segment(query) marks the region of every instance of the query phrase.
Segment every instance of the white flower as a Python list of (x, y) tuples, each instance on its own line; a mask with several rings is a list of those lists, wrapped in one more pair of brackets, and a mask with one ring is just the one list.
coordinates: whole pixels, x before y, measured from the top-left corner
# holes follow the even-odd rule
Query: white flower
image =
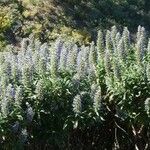
[(42, 80), (39, 80), (36, 86), (35, 92), (37, 96), (37, 97), (39, 100), (43, 100), (44, 96), (44, 90), (43, 85), (44, 87), (43, 82)]
[(99, 86), (96, 91), (95, 94), (94, 99), (93, 106), (96, 112), (100, 110), (101, 104), (102, 99), (101, 90), (100, 86)]
[(23, 38), (23, 40), (21, 42), (21, 52), (22, 50), (25, 54), (26, 53), (28, 45), (29, 45), (29, 39), (25, 38)]
[(98, 56), (98, 60), (99, 62), (102, 58), (103, 60), (104, 51), (105, 47), (104, 49), (104, 39), (103, 34), (101, 30), (98, 31), (97, 44), (97, 48)]
[(117, 48), (117, 44), (118, 45), (121, 38), (121, 35), (119, 31), (116, 35), (115, 40), (116, 46)]
[(137, 33), (136, 37), (136, 41), (138, 41), (140, 39), (141, 35), (141, 28), (142, 28), (139, 24)]
[(92, 42), (90, 47), (89, 56), (89, 60), (88, 58), (89, 62), (89, 76), (92, 77), (93, 76), (94, 78), (96, 74), (97, 60), (97, 54), (94, 43)]
[(150, 37), (148, 41), (147, 52), (149, 56), (150, 54)]
[(68, 53), (68, 49), (66, 45), (64, 45), (61, 52), (60, 58), (60, 62), (59, 69), (62, 70), (66, 70), (66, 66)]
[(7, 61), (6, 61), (1, 65), (1, 68), (0, 72), (1, 70), (1, 75), (4, 76), (8, 76), (10, 79), (11, 73), (11, 63)]
[(140, 63), (142, 61), (145, 54), (145, 48), (143, 36), (142, 38), (141, 36), (137, 43), (136, 47), (137, 51), (136, 50), (137, 62)]
[(77, 114), (81, 113), (82, 109), (82, 103), (81, 96), (80, 95), (76, 95), (73, 100), (73, 104), (72, 107), (73, 105), (73, 110), (75, 114)]
[(24, 64), (23, 68), (22, 69), (22, 82), (25, 87), (29, 88), (31, 86), (31, 82), (33, 77), (32, 76), (32, 72), (31, 68), (28, 64)]
[(84, 51), (82, 50), (78, 53), (77, 62), (77, 72), (79, 77), (83, 77), (85, 74), (85, 68), (84, 55)]
[(77, 61), (78, 49), (77, 45), (75, 45), (71, 48), (73, 49), (69, 51), (67, 59), (67, 69), (73, 71), (75, 71), (77, 65)]
[(23, 90), (19, 85), (16, 89), (15, 100), (15, 104), (19, 106), (21, 105), (23, 98)]
[(90, 94), (92, 98), (94, 98), (96, 91), (98, 88), (98, 84), (94, 83), (91, 85), (91, 93)]
[(108, 50), (106, 50), (105, 55), (104, 62), (105, 68), (105, 72), (106, 70), (107, 75), (110, 75), (111, 71), (111, 61), (110, 54)]
[(106, 50), (110, 52), (111, 55), (114, 51), (113, 44), (111, 38), (111, 32), (108, 30), (107, 29), (106, 36), (106, 40), (105, 38), (106, 42)]
[(63, 43), (59, 37), (55, 42), (54, 46), (55, 47), (51, 49), (51, 56), (50, 69), (51, 75), (54, 76), (56, 75), (59, 68), (60, 59), (61, 53), (63, 47)]
[(150, 117), (150, 98), (147, 98), (145, 101), (145, 110), (148, 116)]
[(38, 66), (38, 71), (40, 75), (41, 75), (45, 74), (47, 70), (47, 65), (46, 67), (47, 64), (45, 58), (46, 57), (42, 57), (39, 59)]
[(120, 59), (121, 60), (123, 61), (124, 59), (125, 61), (126, 53), (123, 43), (123, 38), (121, 38), (118, 44), (117, 48), (117, 52)]
[(14, 82), (18, 82), (20, 79), (20, 72), (17, 64), (16, 63), (12, 63), (11, 68), (11, 73), (12, 71), (11, 75), (12, 73), (12, 78)]
[(128, 52), (130, 44), (130, 33), (127, 27), (124, 27), (123, 34), (122, 39), (123, 37), (124, 47), (126, 52)]
[(116, 38), (117, 30), (116, 26), (113, 26), (111, 29), (111, 40), (113, 44), (113, 49), (117, 48), (116, 47)]
[(113, 68), (114, 76), (116, 79), (120, 79), (121, 75), (120, 69), (120, 65), (118, 59), (116, 57), (113, 62)]
[(10, 101), (5, 97), (3, 97), (3, 99), (1, 101), (1, 113), (3, 117), (7, 117), (7, 116), (10, 112), (10, 107), (9, 109), (10, 105)]
[(6, 89), (6, 96), (9, 100), (13, 100), (15, 97), (15, 90), (12, 84), (9, 84)]

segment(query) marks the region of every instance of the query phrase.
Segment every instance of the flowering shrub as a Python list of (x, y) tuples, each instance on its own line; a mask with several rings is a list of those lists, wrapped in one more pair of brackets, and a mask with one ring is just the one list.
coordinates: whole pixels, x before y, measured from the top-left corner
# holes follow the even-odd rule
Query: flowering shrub
[(71, 42), (66, 42), (59, 38), (53, 43), (46, 43), (42, 44), (31, 36), (22, 40), (21, 46), (20, 50), (15, 52), (14, 48), (12, 52), (0, 52), (0, 128), (0, 135), (1, 147), (9, 149), (27, 146), (28, 148), (31, 146), (37, 149), (36, 144), (40, 143), (44, 143), (43, 147), (48, 147), (54, 149), (68, 149), (81, 148), (85, 149), (88, 143), (89, 149), (107, 149), (111, 147), (117, 149), (123, 149), (127, 147), (130, 149), (141, 149), (141, 147), (149, 148), (150, 130), (149, 128), (150, 114), (150, 42), (146, 37), (146, 32), (144, 27), (139, 26), (137, 34), (136, 42), (131, 42), (130, 38), (130, 34), (126, 26), (121, 34), (115, 26), (106, 32), (106, 36), (102, 31), (98, 31), (97, 43), (92, 42), (90, 46), (83, 46), (79, 47), (75, 44)]

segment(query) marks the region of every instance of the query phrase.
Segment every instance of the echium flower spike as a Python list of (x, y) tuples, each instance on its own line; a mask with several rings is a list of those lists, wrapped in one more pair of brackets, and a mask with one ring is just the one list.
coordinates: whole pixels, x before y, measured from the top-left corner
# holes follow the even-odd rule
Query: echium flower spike
[(123, 38), (121, 38), (118, 44), (117, 48), (117, 52), (119, 57), (121, 61), (125, 60), (126, 53), (123, 43)]
[(18, 67), (16, 63), (13, 63), (11, 67), (12, 74), (12, 78), (15, 83), (19, 81), (20, 74), (19, 71)]
[(28, 64), (24, 64), (22, 72), (22, 81), (23, 85), (27, 88), (30, 88), (31, 84), (31, 79), (32, 79), (31, 75), (31, 71), (29, 65)]
[(5, 61), (5, 57), (3, 53), (1, 53), (0, 56), (0, 65), (2, 65)]
[(146, 76), (149, 82), (150, 80), (150, 63), (147, 63), (146, 66)]
[(137, 51), (136, 52), (137, 58), (137, 62), (140, 63), (142, 62), (140, 61), (142, 61), (145, 54), (144, 43), (144, 41), (142, 37), (138, 40), (136, 47)]
[(89, 60), (92, 64), (96, 65), (97, 63), (97, 54), (94, 42), (92, 42), (90, 46), (90, 49)]
[(97, 73), (96, 66), (97, 68), (97, 53), (93, 42), (92, 41), (89, 51), (89, 60), (88, 58), (89, 62), (89, 76), (91, 76), (95, 77), (95, 76)]
[(128, 52), (130, 44), (130, 35), (129, 31), (127, 27), (124, 27), (122, 38), (123, 38), (124, 46), (126, 52)]
[(35, 51), (39, 51), (38, 52), (40, 51), (41, 43), (38, 39), (34, 39), (34, 47)]
[(141, 30), (141, 35), (139, 40), (142, 39), (142, 40), (143, 45), (142, 45), (144, 52), (143, 50), (144, 55), (146, 51), (147, 40), (146, 36), (147, 38), (146, 33), (146, 31), (144, 27), (142, 27)]
[(112, 54), (114, 50), (113, 48), (113, 44), (111, 38), (111, 32), (108, 30), (107, 29), (106, 36), (106, 40), (105, 38), (106, 42), (106, 50), (110, 52), (110, 54)]
[(43, 100), (44, 98), (44, 86), (43, 88), (44, 85), (42, 80), (39, 80), (36, 86), (35, 92), (38, 100)]
[(40, 57), (37, 51), (35, 52), (34, 53), (32, 57), (33, 59), (34, 68), (35, 66), (35, 68), (37, 72), (38, 68), (39, 63), (38, 65), (40, 58)]
[(150, 57), (150, 37), (148, 40), (147, 53)]
[(116, 41), (115, 37), (116, 39), (117, 30), (116, 26), (113, 26), (111, 29), (111, 40), (113, 45), (113, 49), (117, 48), (116, 47)]
[(46, 65), (46, 61), (44, 57), (42, 57), (39, 59), (38, 66), (38, 70), (40, 75), (44, 75), (46, 72), (46, 67), (47, 69)]
[(15, 98), (15, 90), (12, 84), (9, 84), (6, 89), (6, 95), (7, 99), (11, 101), (12, 100)]
[(41, 45), (40, 49), (40, 53), (41, 57), (45, 57), (45, 59), (47, 59), (49, 54), (49, 48), (47, 43), (45, 43)]
[(93, 105), (94, 110), (97, 112), (100, 110), (101, 106), (102, 98), (101, 91), (101, 87), (99, 86), (96, 91), (95, 93)]
[(115, 78), (120, 80), (121, 74), (120, 70), (120, 66), (119, 62), (117, 58), (115, 58), (113, 63), (113, 67), (114, 75)]
[(146, 31), (144, 27), (142, 27), (141, 30), (141, 36), (144, 40), (144, 43), (146, 43)]
[(58, 38), (55, 43), (54, 46), (54, 47), (51, 52), (51, 60), (50, 64), (51, 62), (50, 71), (52, 76), (55, 77), (57, 73), (59, 65), (60, 55), (61, 57), (61, 52), (63, 47), (63, 43), (60, 38)]
[(33, 34), (30, 34), (29, 37), (29, 46), (28, 47), (33, 50), (36, 50), (34, 49), (35, 47), (35, 41), (34, 43), (35, 39), (35, 38)]
[(104, 53), (104, 39), (103, 34), (101, 30), (98, 31), (97, 43), (97, 47), (98, 57), (98, 61), (102, 61), (100, 60), (103, 59)]
[(9, 108), (9, 101), (5, 96), (1, 101), (1, 113), (3, 117), (8, 117), (6, 116), (10, 113)]
[(104, 63), (106, 74), (109, 76), (111, 73), (111, 62), (110, 53), (107, 49), (105, 53), (105, 58)]
[(81, 96), (80, 95), (76, 95), (73, 100), (73, 105), (72, 103), (74, 113), (76, 114), (80, 114), (82, 110), (82, 103)]
[(16, 106), (20, 106), (22, 102), (23, 98), (23, 90), (19, 85), (16, 89), (15, 100), (15, 104)]
[(11, 66), (10, 62), (5, 61), (2, 65), (1, 68), (1, 70), (0, 70), (3, 76), (7, 76), (9, 79), (11, 76)]
[(21, 43), (21, 51), (25, 53), (26, 53), (28, 45), (29, 45), (29, 39), (25, 38), (24, 37)]
[(116, 35), (115, 39), (116, 47), (116, 49), (118, 45), (121, 38), (121, 35), (119, 31)]
[(3, 117), (7, 117), (8, 114), (11, 113), (12, 109), (13, 111), (13, 100), (15, 96), (15, 91), (12, 85), (10, 83), (6, 88), (6, 92), (4, 92), (3, 97), (1, 103), (1, 112)]
[(149, 118), (150, 116), (150, 98), (147, 98), (145, 101), (145, 110)]
[(60, 60), (60, 56), (63, 46), (64, 45), (62, 39), (61, 41), (61, 37), (59, 37), (56, 41), (54, 46), (55, 48), (57, 60), (58, 62)]
[(142, 28), (139, 24), (137, 33), (136, 38), (137, 43), (138, 42), (141, 36), (141, 28)]
[(94, 98), (96, 91), (97, 90), (99, 85), (95, 83), (94, 82), (91, 86), (91, 93), (90, 94), (92, 98)]
[[(143, 45), (145, 46), (147, 41), (146, 40), (146, 32), (144, 27), (139, 26), (138, 28), (137, 37), (137, 44), (140, 39), (141, 41), (141, 37), (143, 40)], [(144, 48), (145, 48), (145, 47), (144, 46)]]
[(83, 53), (84, 62), (85, 72), (87, 75), (89, 72), (89, 47), (82, 46), (81, 48), (82, 48), (84, 52)]
[(56, 76), (58, 67), (58, 59), (57, 61), (58, 57), (57, 59), (57, 54), (55, 49), (52, 49), (51, 54), (51, 61), (50, 70), (51, 74), (53, 77)]
[(67, 68), (70, 70), (74, 71), (76, 67), (77, 63), (77, 61), (78, 49), (77, 45), (74, 45), (72, 49), (68, 54), (67, 63)]
[(1, 79), (1, 86), (2, 90), (1, 88), (3, 94), (7, 93), (6, 92), (6, 87), (7, 87), (9, 83), (9, 79), (8, 76), (2, 76)]
[(68, 48), (65, 46), (63, 46), (61, 53), (60, 60), (59, 69), (61, 70), (65, 70), (66, 68), (67, 58), (68, 52)]
[(84, 56), (84, 52), (85, 51), (81, 50), (78, 55), (77, 60), (77, 73), (79, 78), (82, 78), (85, 74), (85, 67)]

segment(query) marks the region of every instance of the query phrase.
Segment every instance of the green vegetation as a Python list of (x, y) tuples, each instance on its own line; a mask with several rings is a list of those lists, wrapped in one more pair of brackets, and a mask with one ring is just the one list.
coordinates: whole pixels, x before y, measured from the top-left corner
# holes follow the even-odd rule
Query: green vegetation
[(70, 41), (66, 42), (60, 38), (53, 42), (41, 44), (33, 35), (23, 40), (19, 51), (12, 47), (9, 48), (11, 52), (1, 52), (0, 67), (0, 97), (1, 101), (0, 110), (0, 129), (1, 148), (6, 149), (41, 149), (45, 148), (50, 149), (123, 149), (143, 149), (141, 148), (149, 149), (150, 129), (150, 54), (150, 41), (146, 36), (146, 32), (144, 27), (139, 26), (135, 42), (131, 42), (130, 38), (130, 34), (127, 28), (124, 28), (122, 33), (118, 32), (117, 28), (114, 26), (105, 32), (99, 31), (96, 44), (93, 42), (88, 46), (81, 46), (80, 48), (74, 43)]
[(105, 150), (109, 149), (118, 150), (130, 149), (141, 150), (150, 150), (150, 40), (149, 36), (150, 24), (150, 0), (0, 0), (0, 149), (9, 150), (15, 150), (32, 149), (41, 150), (45, 149), (60, 150)]

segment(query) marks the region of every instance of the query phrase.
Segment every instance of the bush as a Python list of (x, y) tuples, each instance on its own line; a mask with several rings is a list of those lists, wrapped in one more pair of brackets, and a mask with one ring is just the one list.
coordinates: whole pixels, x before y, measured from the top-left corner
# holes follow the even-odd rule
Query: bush
[(0, 124), (1, 130), (0, 134), (1, 148), (6, 149), (18, 148), (21, 149), (25, 148), (30, 149), (41, 149), (45, 148), (52, 149), (109, 149), (110, 147), (113, 149), (134, 149), (149, 148), (149, 134), (150, 108), (149, 104), (150, 90), (150, 41), (146, 38), (145, 29), (144, 27), (139, 26), (136, 41), (131, 43), (130, 34), (126, 26), (123, 30), (122, 35), (114, 26), (104, 34), (101, 30), (98, 32), (97, 43), (92, 42), (89, 46), (81, 46), (80, 48), (72, 42), (66, 42), (60, 37), (53, 43), (46, 43), (42, 44), (32, 36), (23, 40), (19, 51), (10, 46), (11, 52), (0, 52), (0, 83), (1, 87), (0, 94), (1, 103), (0, 112)]

